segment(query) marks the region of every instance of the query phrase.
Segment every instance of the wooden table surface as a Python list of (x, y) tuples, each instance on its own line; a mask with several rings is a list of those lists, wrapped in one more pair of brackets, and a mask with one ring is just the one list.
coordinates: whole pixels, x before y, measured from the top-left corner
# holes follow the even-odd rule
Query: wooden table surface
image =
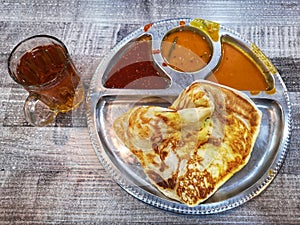
[[(60, 1), (40, 0), (2, 0), (0, 6), (0, 180), (0, 224), (182, 224), (300, 224), (300, 81), (300, 1), (261, 1), (257, 0), (237, 1), (199, 1), (195, 0), (177, 1), (99, 0), (64, 0)], [(26, 92), (9, 77), (7, 70), (7, 59), (13, 47), (24, 38), (38, 34), (47, 34), (55, 36), (65, 43), (84, 81), (86, 90), (98, 64), (114, 45), (132, 31), (153, 21), (180, 17), (198, 17), (216, 21), (240, 33), (260, 47), (278, 69), (289, 91), (293, 110), (293, 125), (292, 136), (286, 159), (279, 173), (269, 187), (258, 196), (243, 205), (225, 212), (210, 215), (192, 216), (168, 213), (143, 203), (128, 194), (117, 185), (99, 162), (90, 141), (87, 125), (84, 104), (78, 109), (64, 115), (59, 115), (55, 122), (46, 127), (38, 128), (30, 126), (26, 121), (23, 114), (23, 103), (27, 96)]]

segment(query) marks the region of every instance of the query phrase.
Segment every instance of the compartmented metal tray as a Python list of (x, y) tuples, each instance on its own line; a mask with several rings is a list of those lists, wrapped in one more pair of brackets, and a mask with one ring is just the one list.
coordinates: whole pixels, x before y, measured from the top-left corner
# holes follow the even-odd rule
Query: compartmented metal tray
[[(276, 69), (272, 64), (257, 47), (236, 33), (218, 24), (206, 20), (185, 18), (162, 21), (147, 25), (133, 32), (115, 46), (112, 50), (102, 61), (92, 79), (87, 99), (87, 111), (88, 123), (91, 140), (99, 160), (110, 175), (125, 191), (144, 202), (164, 210), (184, 214), (209, 214), (224, 211), (239, 206), (261, 193), (271, 182), (275, 177), (283, 163), (289, 143), (291, 128), (291, 106), (288, 93), (284, 83)], [(222, 53), (221, 38), (226, 38), (242, 48), (259, 65), (268, 72), (267, 77), (274, 87), (271, 92), (263, 91), (256, 93), (244, 91), (255, 103), (262, 112), (262, 118), (261, 129), (248, 164), (228, 181), (211, 197), (205, 202), (194, 207), (189, 207), (164, 196), (152, 185), (130, 151), (118, 141), (113, 129), (113, 121), (135, 105), (152, 105), (169, 106), (182, 90), (196, 80), (204, 79), (218, 66)], [(161, 89), (109, 88), (104, 85), (108, 72), (121, 57), (132, 41), (144, 35), (151, 36), (152, 46), (152, 56), (156, 65), (170, 80), (168, 87)], [(164, 65), (165, 61), (160, 50), (162, 40), (168, 32), (183, 26), (199, 29), (210, 41), (211, 48), (213, 53), (209, 63), (200, 70), (187, 73), (178, 71), (168, 66)]]

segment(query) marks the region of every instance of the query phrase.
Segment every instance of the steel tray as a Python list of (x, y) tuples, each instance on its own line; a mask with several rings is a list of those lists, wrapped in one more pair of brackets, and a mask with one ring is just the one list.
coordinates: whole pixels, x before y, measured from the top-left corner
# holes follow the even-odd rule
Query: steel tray
[[(289, 143), (291, 128), (291, 106), (287, 89), (280, 75), (272, 64), (256, 46), (236, 33), (223, 26), (214, 23), (218, 28), (217, 40), (212, 40), (213, 55), (208, 65), (199, 71), (191, 73), (180, 73), (169, 67), (163, 66), (163, 59), (158, 50), (153, 55), (155, 62), (171, 79), (170, 87), (163, 89), (125, 89), (105, 88), (103, 83), (106, 78), (106, 70), (113, 65), (120, 56), (129, 42), (145, 34), (152, 35), (152, 45), (154, 50), (159, 49), (161, 40), (168, 31), (182, 25), (198, 27), (200, 29), (207, 29), (199, 26), (211, 22), (199, 19), (184, 18), (161, 21), (147, 25), (130, 34), (113, 48), (111, 52), (104, 58), (98, 67), (91, 81), (87, 101), (87, 114), (89, 131), (92, 143), (100, 162), (115, 181), (127, 192), (144, 202), (164, 210), (184, 214), (209, 214), (224, 211), (239, 206), (261, 193), (271, 182), (275, 177), (284, 161)], [(178, 95), (181, 91), (195, 80), (204, 79), (217, 65), (222, 54), (220, 40), (224, 35), (234, 41), (250, 54), (257, 63), (269, 70), (276, 89), (275, 93), (260, 92), (253, 95), (249, 92), (245, 92), (256, 104), (262, 112), (262, 118), (261, 129), (248, 164), (228, 181), (211, 197), (205, 202), (194, 207), (190, 207), (168, 198), (161, 194), (148, 180), (142, 169), (128, 149), (117, 141), (116, 135), (112, 127), (113, 121), (123, 113), (135, 105), (157, 105), (168, 106)]]

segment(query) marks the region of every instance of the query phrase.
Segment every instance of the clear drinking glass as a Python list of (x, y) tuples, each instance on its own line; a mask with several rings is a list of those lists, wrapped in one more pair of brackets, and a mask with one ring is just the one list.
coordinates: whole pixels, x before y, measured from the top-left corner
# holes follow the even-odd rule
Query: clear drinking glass
[(65, 113), (79, 106), (84, 99), (84, 88), (80, 77), (74, 65), (64, 44), (56, 38), (46, 35), (38, 35), (28, 38), (19, 43), (12, 51), (8, 60), (8, 70), (11, 77), (19, 84), (30, 93), (24, 104), (24, 111), (26, 119), (29, 123), (35, 126), (43, 126), (51, 123), (59, 112)]

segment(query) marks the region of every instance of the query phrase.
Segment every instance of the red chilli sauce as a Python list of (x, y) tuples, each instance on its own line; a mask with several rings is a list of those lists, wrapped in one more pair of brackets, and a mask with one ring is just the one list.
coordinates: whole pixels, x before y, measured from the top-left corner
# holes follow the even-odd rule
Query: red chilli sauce
[(145, 35), (130, 43), (129, 44), (130, 46), (128, 50), (125, 51), (123, 55), (115, 64), (109, 72), (106, 80), (104, 86), (108, 88), (114, 88), (137, 89), (163, 89), (168, 87), (170, 83), (170, 79), (161, 71), (157, 67), (153, 61), (152, 55), (152, 51), (151, 36)]

